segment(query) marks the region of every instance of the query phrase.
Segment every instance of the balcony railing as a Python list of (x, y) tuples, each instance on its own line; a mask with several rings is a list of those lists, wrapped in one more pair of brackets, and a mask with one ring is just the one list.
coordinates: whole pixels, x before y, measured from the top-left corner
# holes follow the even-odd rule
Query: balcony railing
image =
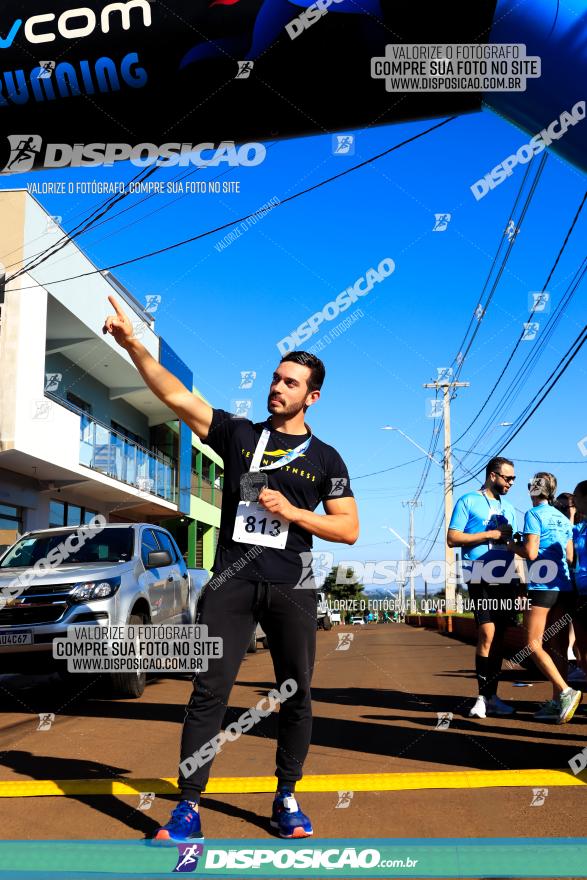
[(218, 508), (222, 507), (222, 489), (212, 483), (209, 479), (204, 476), (200, 476), (196, 471), (192, 471), (191, 480), (191, 493), (196, 497), (200, 498), (207, 503), (212, 504)]
[(80, 416), (80, 463), (113, 478), (144, 491), (158, 496), (172, 503), (176, 503), (176, 471), (174, 466), (162, 457), (131, 440), (59, 397), (45, 391), (45, 395)]

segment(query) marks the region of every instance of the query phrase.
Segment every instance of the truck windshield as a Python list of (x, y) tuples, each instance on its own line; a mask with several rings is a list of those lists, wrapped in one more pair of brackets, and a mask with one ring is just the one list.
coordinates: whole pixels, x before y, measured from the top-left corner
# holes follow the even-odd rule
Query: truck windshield
[[(60, 564), (84, 564), (117, 563), (131, 560), (133, 552), (133, 530), (130, 526), (122, 528), (107, 528), (97, 531), (93, 535), (90, 529), (83, 535), (73, 531), (55, 531), (26, 536), (19, 540), (0, 560), (0, 569), (34, 566), (38, 561), (47, 560), (50, 566), (56, 566)], [(77, 536), (71, 543), (73, 549), (69, 550), (66, 544), (68, 538), (73, 535)]]

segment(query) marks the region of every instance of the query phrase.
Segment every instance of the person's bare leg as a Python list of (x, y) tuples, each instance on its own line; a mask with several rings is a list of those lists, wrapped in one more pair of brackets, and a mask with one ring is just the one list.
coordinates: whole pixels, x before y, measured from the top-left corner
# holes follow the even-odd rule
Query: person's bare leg
[(544, 648), (542, 641), (546, 625), (549, 609), (533, 606), (525, 615), (525, 623), (529, 647), (531, 648), (534, 661), (540, 670), (547, 676), (553, 687), (553, 699), (557, 700), (562, 692), (567, 686), (548, 652)]

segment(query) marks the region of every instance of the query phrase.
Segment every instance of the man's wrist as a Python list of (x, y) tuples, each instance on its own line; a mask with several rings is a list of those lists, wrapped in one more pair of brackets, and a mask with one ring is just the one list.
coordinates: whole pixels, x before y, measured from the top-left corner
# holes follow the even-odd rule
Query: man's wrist
[(142, 344), (137, 336), (133, 335), (133, 336), (126, 338), (122, 344), (122, 347), (129, 352), (133, 350), (138, 352), (138, 349)]
[(304, 512), (307, 512), (302, 509), (291, 505), (291, 513), (288, 517), (289, 521), (293, 523), (298, 523), (302, 517)]

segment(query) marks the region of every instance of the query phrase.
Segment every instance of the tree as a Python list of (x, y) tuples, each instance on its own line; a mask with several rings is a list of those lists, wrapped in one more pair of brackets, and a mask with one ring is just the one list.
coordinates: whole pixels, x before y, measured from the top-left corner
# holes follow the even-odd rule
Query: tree
[[(359, 600), (363, 598), (363, 585), (355, 579), (355, 575), (352, 566), (347, 567), (346, 571), (340, 570), (338, 566), (333, 566), (327, 576), (321, 589), (333, 600), (343, 600), (348, 601)], [(345, 582), (340, 583), (341, 579)]]

